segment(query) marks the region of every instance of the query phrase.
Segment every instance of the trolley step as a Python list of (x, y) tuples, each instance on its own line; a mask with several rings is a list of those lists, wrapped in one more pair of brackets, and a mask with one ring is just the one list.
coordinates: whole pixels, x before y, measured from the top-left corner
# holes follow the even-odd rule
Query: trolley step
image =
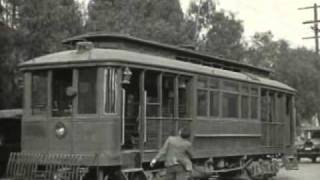
[(140, 180), (147, 180), (147, 176), (145, 174), (143, 169), (141, 168), (130, 168), (126, 169), (123, 169), (121, 170), (122, 176), (125, 180), (139, 179)]

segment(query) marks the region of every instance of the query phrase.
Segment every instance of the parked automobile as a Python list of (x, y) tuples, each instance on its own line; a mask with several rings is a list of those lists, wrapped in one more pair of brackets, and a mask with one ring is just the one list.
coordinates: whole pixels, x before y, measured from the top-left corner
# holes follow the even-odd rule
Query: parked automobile
[(301, 142), (297, 144), (298, 158), (298, 159), (305, 158), (309, 158), (313, 161), (311, 162), (316, 162), (318, 156), (319, 158), (320, 154), (320, 127), (309, 127), (303, 129), (303, 135), (302, 144)]

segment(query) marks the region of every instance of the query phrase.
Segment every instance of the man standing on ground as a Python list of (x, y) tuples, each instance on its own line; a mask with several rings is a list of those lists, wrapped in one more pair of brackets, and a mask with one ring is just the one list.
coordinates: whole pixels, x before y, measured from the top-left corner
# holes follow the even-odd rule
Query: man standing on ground
[(179, 136), (172, 136), (168, 137), (168, 138), (159, 152), (155, 157), (150, 163), (150, 166), (153, 167), (158, 160), (163, 156), (165, 155), (165, 165), (167, 169), (167, 179), (170, 180), (185, 180), (189, 179), (191, 174), (192, 168), (192, 164), (191, 160), (192, 158), (192, 154), (191, 150), (192, 146), (191, 142), (188, 140), (191, 134), (189, 129), (187, 128), (182, 128), (179, 132)]

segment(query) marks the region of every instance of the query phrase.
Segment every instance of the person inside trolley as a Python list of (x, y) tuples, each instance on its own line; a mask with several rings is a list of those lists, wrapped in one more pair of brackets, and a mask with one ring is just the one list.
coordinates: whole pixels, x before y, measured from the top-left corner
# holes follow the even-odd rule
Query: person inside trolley
[(167, 180), (183, 180), (190, 179), (191, 177), (192, 168), (192, 164), (191, 160), (193, 156), (192, 153), (192, 145), (189, 139), (191, 133), (189, 128), (183, 128), (179, 130), (179, 135), (177, 136), (169, 136), (163, 146), (158, 153), (152, 160), (150, 163), (150, 165), (152, 168), (161, 157), (165, 156), (165, 165), (167, 169)]

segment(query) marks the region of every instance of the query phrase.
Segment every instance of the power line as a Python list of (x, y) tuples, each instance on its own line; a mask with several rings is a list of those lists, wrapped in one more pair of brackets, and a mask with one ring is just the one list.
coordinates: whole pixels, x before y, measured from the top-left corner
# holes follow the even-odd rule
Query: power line
[(319, 28), (318, 23), (320, 23), (320, 20), (318, 20), (318, 9), (320, 6), (315, 3), (313, 6), (303, 7), (297, 9), (300, 10), (306, 10), (313, 9), (314, 13), (314, 19), (309, 21), (304, 21), (303, 24), (312, 24), (314, 25), (310, 28), (313, 30), (314, 34), (314, 36), (308, 37), (303, 37), (303, 39), (314, 39), (315, 41), (315, 50), (316, 54), (319, 54), (319, 37), (318, 32), (319, 34)]

